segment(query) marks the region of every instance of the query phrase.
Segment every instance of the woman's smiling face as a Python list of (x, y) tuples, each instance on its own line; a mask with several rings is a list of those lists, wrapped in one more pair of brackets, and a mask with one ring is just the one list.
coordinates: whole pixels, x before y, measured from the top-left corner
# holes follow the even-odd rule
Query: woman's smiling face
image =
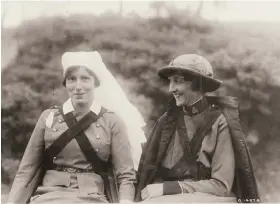
[(71, 99), (73, 104), (85, 104), (92, 103), (93, 99), (94, 99), (95, 79), (93, 75), (85, 67), (81, 67), (77, 66), (69, 71), (65, 79), (65, 84), (68, 94)]
[(168, 77), (169, 81), (169, 92), (172, 93), (176, 101), (176, 105), (179, 106), (186, 106), (190, 105), (198, 98), (199, 92), (193, 90), (192, 85), (193, 82), (189, 80), (186, 80), (184, 76), (179, 74), (174, 74)]

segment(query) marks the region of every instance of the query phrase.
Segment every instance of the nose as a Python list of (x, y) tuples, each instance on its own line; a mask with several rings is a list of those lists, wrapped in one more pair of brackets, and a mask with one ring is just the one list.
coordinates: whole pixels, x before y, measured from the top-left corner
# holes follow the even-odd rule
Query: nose
[(76, 91), (79, 91), (77, 92), (81, 91), (82, 87), (81, 85), (81, 81), (79, 80), (77, 80), (76, 85), (75, 89), (76, 87)]
[(173, 93), (177, 91), (175, 90), (177, 90), (175, 85), (174, 82), (170, 81), (169, 86), (169, 92)]

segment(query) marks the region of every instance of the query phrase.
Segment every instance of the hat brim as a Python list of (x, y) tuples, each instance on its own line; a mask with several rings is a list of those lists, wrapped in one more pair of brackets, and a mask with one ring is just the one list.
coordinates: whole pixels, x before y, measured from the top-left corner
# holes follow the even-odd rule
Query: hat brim
[(158, 70), (158, 76), (166, 80), (168, 80), (168, 77), (177, 73), (181, 75), (187, 76), (189, 77), (200, 78), (202, 79), (202, 83), (203, 89), (205, 92), (211, 92), (215, 91), (219, 88), (222, 83), (220, 80), (214, 79), (214, 78), (203, 75), (202, 74), (192, 70), (188, 69), (184, 68), (186, 67), (174, 66), (165, 66)]

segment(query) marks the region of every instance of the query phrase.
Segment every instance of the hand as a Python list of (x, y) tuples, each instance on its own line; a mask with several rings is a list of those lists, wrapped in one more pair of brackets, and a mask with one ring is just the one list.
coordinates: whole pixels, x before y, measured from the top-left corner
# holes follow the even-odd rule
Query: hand
[(155, 197), (162, 196), (163, 194), (163, 183), (158, 183), (160, 184), (151, 184), (146, 186), (141, 192), (141, 198), (144, 200), (149, 199)]

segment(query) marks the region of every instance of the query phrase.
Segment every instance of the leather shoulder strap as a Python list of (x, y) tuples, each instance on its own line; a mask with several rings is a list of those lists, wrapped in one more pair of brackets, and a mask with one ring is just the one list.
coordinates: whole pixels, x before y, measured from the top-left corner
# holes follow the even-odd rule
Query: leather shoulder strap
[(186, 126), (184, 120), (184, 116), (182, 112), (179, 116), (178, 121), (178, 125), (177, 129), (180, 141), (183, 148), (184, 154), (180, 160), (176, 163), (172, 169), (175, 168), (176, 168), (181, 164), (179, 163), (183, 161), (187, 162), (187, 167), (189, 170), (190, 175), (194, 177), (195, 179), (197, 176), (197, 170), (196, 159), (192, 152), (190, 142), (188, 137), (187, 132)]
[[(74, 124), (74, 123), (69, 124), (70, 126), (68, 130), (67, 130), (60, 136), (46, 149), (45, 153), (46, 157), (51, 159), (52, 158), (56, 156), (69, 142), (85, 129), (87, 128), (101, 116), (101, 114), (97, 115), (92, 112), (89, 112), (78, 122)], [(62, 111), (60, 107), (59, 109), (65, 121), (69, 120), (70, 117), (65, 117), (65, 116)], [(68, 113), (69, 115), (72, 113)]]
[(210, 109), (205, 118), (205, 120), (202, 126), (200, 126), (198, 130), (196, 132), (192, 140), (191, 141), (191, 145), (192, 153), (196, 158), (197, 160), (198, 153), (201, 147), (202, 143), (207, 131), (210, 129), (221, 114), (221, 110), (217, 108), (213, 108), (215, 109)]
[[(106, 171), (107, 170), (106, 166), (106, 162), (100, 159), (96, 153), (90, 142), (88, 138), (85, 134), (84, 131), (81, 131), (78, 136), (74, 136), (81, 149), (88, 161), (92, 163), (93, 165), (92, 166), (96, 172), (100, 174)], [(78, 122), (76, 119), (76, 118), (72, 112), (68, 113), (65, 116), (61, 110), (61, 115), (62, 115), (66, 123), (70, 129), (78, 123)], [(92, 114), (90, 115), (92, 116), (91, 121), (97, 121), (98, 118), (106, 112), (106, 109), (102, 107), (100, 112), (97, 116)]]
[[(52, 159), (74, 138), (85, 129), (87, 128), (101, 116), (106, 111), (101, 109), (100, 113), (97, 115), (91, 112), (90, 112), (83, 117), (80, 121), (74, 124), (74, 122), (70, 127), (72, 128), (70, 128), (63, 133), (46, 149), (44, 153), (44, 157), (39, 163), (35, 169), (31, 172), (26, 184), (26, 186), (28, 186), (35, 176), (37, 172), (42, 165), (49, 165), (52, 163)], [(66, 120), (70, 120), (71, 117), (72, 119), (72, 116), (68, 116), (70, 117)], [(61, 108), (58, 109), (63, 113), (63, 112)], [(66, 119), (63, 114), (61, 115)]]
[[(189, 142), (187, 134), (186, 125), (185, 127), (184, 118), (182, 114), (178, 119), (178, 123), (179, 127), (178, 132), (184, 152), (184, 157), (181, 159), (185, 159), (188, 165), (188, 167), (190, 171), (190, 173), (193, 177), (198, 178), (201, 176), (196, 174), (198, 173), (197, 169), (197, 162), (196, 162), (198, 155), (198, 153), (201, 147), (203, 139), (204, 139), (206, 131), (208, 131), (212, 126), (219, 116), (220, 116), (221, 112), (219, 109), (210, 109), (210, 110), (206, 115), (204, 123), (202, 124), (196, 132), (191, 141), (192, 142)], [(181, 162), (180, 159), (179, 162)]]
[[(88, 161), (91, 162), (93, 168), (95, 172), (101, 176), (104, 182), (105, 189), (105, 193), (109, 201), (110, 202), (117, 203), (119, 199), (118, 190), (117, 184), (115, 178), (114, 178), (109, 174), (113, 172), (112, 171), (109, 166), (110, 162), (106, 162), (100, 159), (98, 155), (97, 155), (88, 138), (85, 134), (82, 130), (76, 138), (75, 136), (75, 138), (79, 145), (83, 153)], [(69, 128), (77, 123), (76, 117), (74, 116), (72, 112), (65, 115), (62, 112), (62, 115)], [(106, 109), (102, 107), (100, 112), (97, 117), (95, 117), (96, 120), (107, 111)]]

